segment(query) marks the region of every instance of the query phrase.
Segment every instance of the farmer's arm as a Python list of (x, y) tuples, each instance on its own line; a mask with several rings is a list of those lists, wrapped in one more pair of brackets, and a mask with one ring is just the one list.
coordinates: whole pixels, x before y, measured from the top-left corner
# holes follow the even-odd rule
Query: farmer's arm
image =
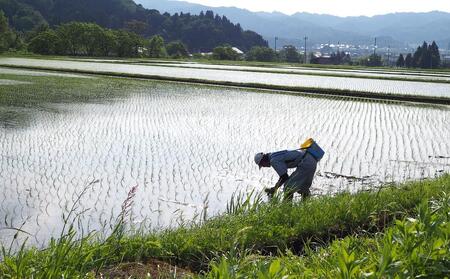
[(280, 188), (289, 178), (289, 175), (286, 173), (282, 175), (277, 182), (274, 187), (276, 189)]
[(266, 193), (270, 195), (273, 195), (277, 189), (281, 187), (289, 178), (287, 171), (288, 168), (283, 156), (276, 156), (272, 158), (271, 157), (270, 163), (279, 176), (279, 180), (277, 182), (274, 187), (266, 189)]

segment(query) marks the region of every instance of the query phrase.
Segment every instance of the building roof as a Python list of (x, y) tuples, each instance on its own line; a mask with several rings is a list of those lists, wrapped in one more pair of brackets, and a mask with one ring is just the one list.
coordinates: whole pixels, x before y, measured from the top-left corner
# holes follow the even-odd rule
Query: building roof
[(232, 47), (232, 48), (236, 53), (240, 54), (244, 54), (245, 53), (236, 47)]

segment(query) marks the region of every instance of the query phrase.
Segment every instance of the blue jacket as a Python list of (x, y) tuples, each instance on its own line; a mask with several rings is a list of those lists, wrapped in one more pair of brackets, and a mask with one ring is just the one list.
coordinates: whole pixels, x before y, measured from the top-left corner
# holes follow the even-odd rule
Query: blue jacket
[(296, 168), (305, 156), (306, 151), (302, 150), (285, 150), (276, 152), (273, 153), (269, 153), (270, 164), (275, 170), (280, 177), (287, 173), (288, 168)]

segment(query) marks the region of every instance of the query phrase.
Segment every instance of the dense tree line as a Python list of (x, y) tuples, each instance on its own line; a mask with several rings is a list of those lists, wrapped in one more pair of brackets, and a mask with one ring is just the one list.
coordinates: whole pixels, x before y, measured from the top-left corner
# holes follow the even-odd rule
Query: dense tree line
[(71, 22), (59, 26), (54, 30), (44, 26), (41, 31), (31, 38), (28, 46), (28, 50), (35, 53), (49, 55), (53, 54), (62, 55), (110, 56), (129, 57), (140, 56), (158, 58), (169, 56), (178, 58), (183, 57), (187, 57), (189, 54), (185, 46), (180, 42), (172, 42), (166, 46), (163, 38), (158, 35), (153, 36), (148, 40), (132, 32), (125, 30), (114, 30), (100, 27), (99, 25), (93, 23)]
[(396, 64), (397, 67), (418, 68), (438, 68), (441, 63), (439, 49), (437, 45), (434, 40), (429, 46), (427, 42), (423, 42), (422, 46), (418, 47), (414, 54), (408, 53), (405, 58), (402, 53), (398, 58)]
[(147, 38), (158, 34), (166, 41), (182, 41), (191, 52), (207, 52), (219, 45), (227, 44), (235, 46), (242, 50), (247, 51), (253, 46), (267, 46), (267, 42), (257, 33), (250, 31), (244, 31), (239, 24), (234, 24), (224, 16), (219, 16), (210, 11), (196, 15), (178, 13), (171, 15), (167, 13), (161, 14), (155, 10), (148, 10), (130, 0), (0, 0), (0, 7), (10, 19), (11, 25), (21, 32), (30, 32), (38, 26), (47, 25), (53, 28), (62, 24), (75, 21), (95, 23), (104, 28), (115, 29), (124, 29), (128, 31)]
[(7, 17), (4, 14), (0, 9), (0, 53), (1, 53), (10, 49), (19, 49), (23, 47), (23, 43), (21, 39), (18, 35), (17, 33), (10, 29)]

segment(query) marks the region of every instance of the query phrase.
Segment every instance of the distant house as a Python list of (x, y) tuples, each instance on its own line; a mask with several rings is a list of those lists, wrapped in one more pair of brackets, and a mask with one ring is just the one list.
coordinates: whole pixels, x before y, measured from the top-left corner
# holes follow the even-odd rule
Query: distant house
[(245, 53), (236, 47), (232, 47), (232, 50), (236, 52), (237, 54), (242, 55)]
[(138, 47), (137, 52), (138, 50), (138, 54), (143, 54), (147, 52), (149, 50), (147, 48), (143, 47)]
[(329, 55), (320, 55), (320, 53), (315, 53), (313, 59), (312, 57), (310, 62), (313, 64), (319, 64), (330, 65), (334, 63), (334, 59)]

